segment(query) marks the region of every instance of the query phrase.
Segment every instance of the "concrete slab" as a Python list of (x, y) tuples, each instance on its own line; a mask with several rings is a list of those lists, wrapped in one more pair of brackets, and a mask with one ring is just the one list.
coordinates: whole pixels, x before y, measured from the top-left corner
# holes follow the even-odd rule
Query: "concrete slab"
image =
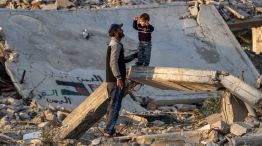
[[(188, 6), (184, 3), (179, 2), (171, 5), (127, 7), (112, 9), (69, 11), (54, 11), (0, 10), (0, 26), (3, 28), (9, 48), (16, 54), (12, 54), (13, 58), (6, 62), (7, 70), (19, 91), (23, 97), (33, 97), (37, 99), (41, 105), (52, 104), (66, 106), (74, 108), (80, 103), (104, 81), (105, 55), (108, 41), (107, 30), (111, 23), (124, 23), (124, 31), (126, 35), (123, 41), (127, 55), (135, 51), (137, 47), (137, 32), (132, 29), (132, 20), (134, 16), (146, 12), (150, 14), (151, 18), (150, 22), (155, 28), (152, 37), (152, 54), (151, 65), (154, 66), (190, 68), (195, 69), (224, 70), (236, 76), (241, 77), (250, 84), (255, 84), (258, 73), (230, 31), (226, 24), (213, 6), (209, 5), (200, 7), (200, 11), (197, 21), (193, 19), (180, 19), (180, 17), (187, 13)], [(168, 91), (170, 92), (155, 91), (151, 87), (146, 87), (137, 94), (151, 93), (146, 96), (159, 94), (171, 96), (175, 96), (178, 92)], [(89, 39), (83, 39), (80, 32), (86, 28), (91, 35)], [(25, 76), (22, 84), (20, 83), (24, 70)]]

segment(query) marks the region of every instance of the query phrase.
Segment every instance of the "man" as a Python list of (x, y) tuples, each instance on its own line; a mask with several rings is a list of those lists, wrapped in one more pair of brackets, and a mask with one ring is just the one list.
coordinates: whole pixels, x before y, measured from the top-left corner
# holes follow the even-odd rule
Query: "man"
[[(123, 24), (112, 24), (108, 32), (109, 32), (109, 36), (111, 36), (111, 40), (107, 50), (106, 63), (106, 77), (107, 87), (109, 99), (109, 104), (107, 109), (106, 120), (106, 126), (104, 130), (104, 136), (109, 137), (113, 136), (117, 136), (117, 134), (115, 131), (115, 125), (119, 115), (119, 111), (121, 107), (122, 97), (123, 99), (125, 90), (125, 85), (126, 69), (125, 62), (133, 60), (129, 58), (125, 61), (123, 43), (122, 45), (121, 40), (124, 36), (124, 34), (122, 28)], [(135, 57), (133, 54), (133, 58)]]

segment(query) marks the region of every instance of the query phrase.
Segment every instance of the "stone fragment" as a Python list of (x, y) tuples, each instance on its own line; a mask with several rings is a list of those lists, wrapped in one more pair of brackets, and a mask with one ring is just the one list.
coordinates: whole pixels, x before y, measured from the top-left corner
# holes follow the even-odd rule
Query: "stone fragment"
[(43, 4), (38, 6), (43, 10), (57, 10), (57, 5), (53, 4)]
[(231, 125), (230, 130), (231, 133), (238, 136), (241, 136), (245, 134), (251, 130), (251, 127), (248, 125), (242, 122), (237, 122), (239, 123), (235, 123)]
[(211, 125), (209, 124), (207, 125), (206, 125), (198, 129), (200, 131), (210, 130), (211, 129)]
[(43, 122), (37, 125), (39, 128), (45, 128), (50, 126), (51, 125), (51, 121), (46, 121), (48, 122)]
[(19, 114), (20, 119), (25, 120), (31, 119), (30, 118), (30, 117), (27, 113), (21, 112)]
[(209, 116), (205, 118), (205, 119), (208, 124), (212, 124), (218, 121), (222, 120), (222, 115), (220, 113), (216, 113), (216, 114), (209, 115)]
[(46, 119), (46, 120), (51, 121), (53, 121), (55, 117), (55, 116), (50, 110), (46, 110), (45, 112), (44, 110), (44, 115)]
[(195, 6), (191, 6), (190, 8), (189, 6), (189, 10), (191, 15), (196, 17), (197, 16), (199, 11), (198, 9), (199, 8)]
[(57, 117), (60, 122), (61, 122), (67, 117), (68, 113), (60, 111), (57, 112)]
[(68, 0), (56, 0), (56, 3), (55, 3), (58, 9), (59, 8), (67, 8), (75, 5), (73, 4), (75, 3), (73, 3)]
[(165, 123), (159, 120), (154, 120), (156, 121), (152, 122), (154, 125), (160, 127), (164, 125)]

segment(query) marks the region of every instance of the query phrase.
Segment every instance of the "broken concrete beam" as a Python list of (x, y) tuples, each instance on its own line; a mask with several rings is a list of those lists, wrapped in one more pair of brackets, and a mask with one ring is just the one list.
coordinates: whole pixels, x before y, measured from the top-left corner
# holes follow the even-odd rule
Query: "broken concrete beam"
[[(259, 111), (262, 111), (262, 92), (254, 87), (251, 86), (238, 78), (231, 75), (225, 74), (224, 75), (223, 73), (219, 75), (220, 83), (231, 93), (244, 102), (245, 102), (251, 106), (253, 108), (254, 108)], [(239, 111), (238, 112), (239, 114)]]
[(163, 134), (155, 134), (151, 135), (135, 136), (134, 139), (140, 144), (142, 144), (151, 143), (155, 141), (166, 141), (170, 140), (183, 141), (187, 143), (196, 144), (196, 143), (200, 143), (201, 133), (202, 132), (196, 131), (186, 131), (184, 132), (167, 133)]
[(241, 136), (245, 134), (250, 131), (251, 131), (252, 128), (248, 125), (242, 122), (237, 122), (239, 123), (235, 123), (231, 125), (230, 130), (231, 133), (238, 136)]
[(254, 27), (260, 27), (262, 22), (262, 18), (251, 18), (253, 19), (242, 20), (240, 21), (227, 23), (230, 29), (233, 31), (245, 29), (250, 29)]
[(178, 68), (158, 67), (131, 67), (128, 74), (127, 78), (150, 86), (164, 90), (172, 90), (197, 91), (213, 91), (218, 89), (220, 84), (215, 81), (216, 79), (217, 72), (216, 71), (204, 70), (197, 70), (182, 68)]
[(199, 93), (186, 93), (179, 95), (173, 96), (166, 98), (152, 98), (152, 102), (157, 105), (160, 106), (165, 106), (163, 105), (169, 106), (167, 105), (182, 104), (186, 104), (199, 103), (204, 102), (209, 96), (213, 97), (217, 96), (218, 92), (208, 93), (209, 94), (205, 93), (197, 92)]
[[(222, 105), (221, 108), (221, 113), (223, 120), (224, 121), (228, 124), (233, 124), (235, 122), (243, 122), (247, 116), (248, 114), (248, 112), (246, 108), (244, 103), (240, 100), (232, 95), (228, 90), (225, 90), (221, 100)], [(239, 114), (240, 113), (242, 114)]]
[(62, 126), (59, 128), (54, 130), (54, 134), (55, 132), (56, 134), (54, 137), (54, 141), (57, 141), (65, 139), (78, 139), (94, 124), (105, 115), (108, 103), (107, 88), (107, 83), (103, 83), (88, 97), (71, 113), (66, 117), (62, 123)]
[(236, 137), (232, 138), (232, 141), (233, 145), (238, 146), (245, 146), (249, 145), (256, 146), (261, 146), (262, 144), (262, 135), (255, 135), (253, 136), (248, 136)]
[(246, 16), (245, 16), (241, 14), (239, 13), (241, 12), (239, 12), (233, 8), (227, 5), (224, 5), (225, 8), (235, 16), (239, 19), (246, 19)]

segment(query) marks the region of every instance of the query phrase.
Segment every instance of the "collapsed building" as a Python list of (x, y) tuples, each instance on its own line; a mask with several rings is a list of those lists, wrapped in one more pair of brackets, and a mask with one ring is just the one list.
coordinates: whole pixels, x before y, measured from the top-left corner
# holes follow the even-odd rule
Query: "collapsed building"
[[(79, 138), (91, 127), (103, 117), (106, 98), (106, 93), (104, 89), (104, 67), (106, 48), (108, 41), (107, 30), (111, 23), (123, 23), (124, 32), (126, 36), (123, 42), (127, 55), (136, 51), (137, 37), (131, 26), (133, 17), (143, 12), (147, 12), (151, 17), (151, 23), (155, 25), (156, 30), (153, 35), (152, 60), (151, 65), (157, 68), (151, 68), (133, 69), (142, 75), (139, 80), (129, 76), (130, 80), (150, 86), (143, 86), (138, 92), (131, 92), (135, 96), (149, 96), (156, 103), (163, 99), (168, 102), (178, 95), (184, 104), (190, 97), (191, 101), (186, 103), (195, 103), (194, 98), (199, 96), (203, 99), (210, 95), (223, 96), (224, 103), (222, 107), (224, 123), (231, 124), (235, 122), (242, 122), (249, 116), (256, 118), (256, 112), (261, 110), (260, 100), (261, 92), (255, 89), (260, 74), (247, 56), (221, 16), (213, 5), (196, 5), (190, 7), (188, 3), (182, 2), (176, 2), (168, 5), (126, 7), (95, 10), (65, 11), (55, 11), (1, 10), (0, 17), (4, 41), (2, 47), (4, 53), (6, 70), (19, 93), (25, 99), (31, 99), (35, 100), (38, 108), (43, 109), (50, 106), (61, 107), (72, 113), (63, 121), (60, 128), (54, 130), (56, 140), (73, 139)], [(167, 74), (168, 78), (164, 79), (159, 83), (159, 78), (151, 82), (157, 72), (159, 66), (160, 74)], [(218, 75), (230, 75), (230, 80), (221, 84), (224, 80), (218, 79)], [(64, 129), (69, 126), (69, 132), (73, 132), (69, 137)], [(90, 99), (98, 97), (102, 100), (96, 103)], [(95, 114), (87, 115), (95, 109), (99, 111)], [(201, 143), (199, 138), (197, 142), (193, 140), (192, 144)], [(81, 35), (84, 29), (88, 37)], [(136, 139), (146, 139), (142, 134), (142, 138), (138, 136)], [(80, 120), (75, 124), (76, 115)], [(234, 101), (233, 95), (240, 99)], [(88, 107), (84, 113), (82, 107)], [(183, 137), (181, 140), (191, 143)], [(171, 90), (173, 91), (162, 91), (157, 89)], [(217, 90), (226, 92), (221, 94)], [(194, 79), (193, 74), (199, 77)], [(130, 140), (133, 136), (125, 138)], [(175, 70), (173, 73), (168, 70)], [(197, 92), (192, 95), (192, 91)], [(126, 108), (124, 103), (122, 108)], [(82, 123), (86, 123), (82, 128)], [(133, 65), (132, 61), (129, 66)]]

